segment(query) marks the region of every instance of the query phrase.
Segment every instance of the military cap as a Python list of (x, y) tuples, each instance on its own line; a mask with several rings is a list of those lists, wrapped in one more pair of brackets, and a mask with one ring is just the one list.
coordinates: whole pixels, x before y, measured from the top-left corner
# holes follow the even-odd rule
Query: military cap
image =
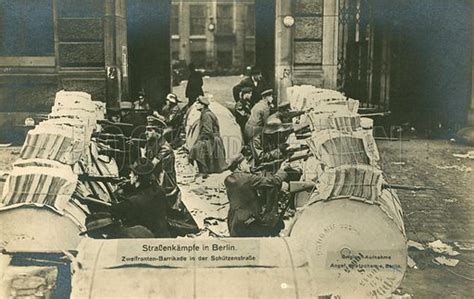
[(255, 67), (251, 69), (250, 75), (258, 75), (262, 74), (261, 70), (258, 68)]
[(163, 117), (159, 117), (154, 115), (149, 115), (151, 116), (147, 116), (147, 128), (161, 128), (166, 127), (166, 123)]
[(120, 104), (120, 109), (123, 110), (131, 110), (132, 108), (132, 103), (128, 101), (121, 101)]
[(133, 163), (130, 167), (131, 171), (138, 175), (148, 175), (152, 173), (155, 167), (153, 163), (148, 159), (144, 157), (141, 157)]
[(120, 107), (114, 106), (112, 107), (108, 107), (107, 109), (107, 113), (111, 114), (115, 114), (120, 113), (120, 109), (121, 111)]
[(138, 96), (140, 96), (145, 97), (146, 95), (144, 90), (142, 90), (138, 92)]
[(200, 103), (207, 106), (210, 104), (209, 99), (207, 96), (202, 96), (202, 95), (198, 97), (197, 100)]
[(273, 90), (271, 89), (266, 89), (268, 90), (263, 90), (265, 91), (261, 92), (261, 96), (264, 97), (268, 95), (273, 95)]
[(99, 230), (118, 223), (113, 220), (113, 219), (112, 215), (108, 212), (97, 212), (87, 216), (87, 217), (85, 221), (86, 231), (80, 233), (80, 235), (85, 235), (85, 234)]
[(271, 115), (267, 120), (264, 127), (263, 132), (265, 134), (270, 134), (281, 133), (291, 131), (293, 127), (293, 123), (284, 123), (275, 115)]
[(170, 93), (166, 96), (166, 98), (167, 100), (173, 103), (176, 103), (181, 102), (178, 98), (176, 94)]
[(250, 87), (244, 87), (241, 89), (241, 93), (250, 93), (254, 90)]

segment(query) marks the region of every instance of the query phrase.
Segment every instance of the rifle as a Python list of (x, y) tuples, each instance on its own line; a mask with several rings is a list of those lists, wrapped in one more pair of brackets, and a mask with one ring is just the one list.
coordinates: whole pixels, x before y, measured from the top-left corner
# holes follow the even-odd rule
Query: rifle
[(384, 183), (386, 184), (382, 184), (382, 188), (387, 189), (396, 189), (403, 190), (416, 191), (433, 190), (437, 190), (436, 188), (428, 186), (418, 186), (406, 185), (390, 184)]
[(308, 111), (302, 110), (291, 110), (289, 111), (285, 111), (279, 112), (279, 117), (281, 118), (292, 119), (296, 117), (300, 116), (306, 113)]
[(99, 149), (98, 151), (99, 155), (113, 156), (115, 154), (126, 154), (130, 152), (128, 151), (124, 151), (117, 149), (113, 148), (110, 148), (106, 149)]
[(391, 111), (388, 111), (384, 112), (378, 112), (372, 113), (360, 114), (361, 117), (365, 117), (382, 116), (387, 116), (391, 114)]
[(304, 144), (302, 144), (296, 147), (287, 148), (286, 151), (286, 152), (291, 154), (301, 151), (310, 149), (309, 148), (309, 146)]
[(306, 139), (311, 137), (312, 135), (312, 134), (310, 131), (309, 133), (295, 134), (297, 140)]
[(106, 176), (92, 176), (88, 174), (79, 174), (78, 177), (78, 179), (84, 182), (94, 182), (113, 183), (120, 183), (126, 180), (126, 179), (122, 177)]
[(133, 124), (128, 123), (114, 122), (113, 122), (109, 120), (106, 119), (102, 120), (98, 120), (97, 123), (103, 125), (108, 125), (122, 127), (133, 127)]
[(76, 194), (76, 195), (73, 196), (81, 202), (86, 204), (89, 203), (93, 203), (98, 204), (109, 207), (113, 205), (109, 203), (101, 200), (86, 196), (84, 197), (80, 196)]
[(264, 162), (257, 166), (252, 169), (252, 172), (255, 172), (260, 171), (266, 169), (272, 169), (276, 166), (284, 162), (285, 161), (292, 162), (304, 159), (305, 160), (314, 155), (312, 153), (308, 153), (308, 154), (296, 156), (294, 157), (290, 157), (286, 159), (277, 159), (270, 162)]
[(146, 142), (146, 139), (144, 139), (128, 137), (122, 134), (118, 134), (104, 133), (97, 132), (92, 134), (92, 137), (97, 138), (98, 138), (98, 141), (105, 143), (112, 142), (107, 140), (112, 140), (116, 141), (119, 140), (123, 140), (127, 142), (136, 142), (134, 143)]

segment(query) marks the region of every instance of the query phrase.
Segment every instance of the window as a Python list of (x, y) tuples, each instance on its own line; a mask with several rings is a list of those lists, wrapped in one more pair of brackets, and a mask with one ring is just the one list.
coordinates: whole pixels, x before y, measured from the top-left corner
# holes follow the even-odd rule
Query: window
[(253, 5), (247, 5), (247, 13), (246, 15), (247, 19), (245, 20), (246, 24), (246, 36), (255, 36), (255, 21), (256, 23), (255, 16), (255, 5), (251, 4)]
[(225, 4), (218, 4), (217, 7), (217, 21), (216, 19), (217, 24), (216, 31), (218, 34), (222, 34), (226, 35), (234, 33), (233, 32), (233, 5)]
[(4, 0), (0, 2), (0, 56), (50, 56), (54, 55), (54, 36), (53, 29), (52, 0)]
[(190, 35), (205, 35), (206, 31), (206, 6), (204, 5), (190, 5)]
[(218, 66), (223, 68), (227, 68), (232, 67), (232, 51), (218, 51), (217, 54)]
[(251, 66), (255, 64), (255, 52), (253, 51), (245, 51), (244, 62), (245, 66)]
[(206, 64), (206, 52), (204, 51), (191, 51), (190, 56), (191, 56), (191, 60), (197, 68), (204, 68)]
[(174, 35), (179, 35), (179, 5), (173, 4), (172, 6), (171, 25), (171, 34)]

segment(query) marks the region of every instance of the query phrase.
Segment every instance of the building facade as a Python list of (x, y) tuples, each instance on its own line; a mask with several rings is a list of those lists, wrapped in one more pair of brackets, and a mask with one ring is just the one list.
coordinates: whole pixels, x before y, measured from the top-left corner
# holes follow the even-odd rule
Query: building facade
[(191, 61), (199, 68), (205, 68), (208, 72), (219, 73), (241, 73), (243, 68), (255, 64), (255, 1), (225, 1), (173, 0), (171, 15), (171, 51), (172, 59), (183, 61), (188, 65)]
[(154, 106), (158, 106), (160, 100), (171, 88), (171, 63), (173, 59), (194, 62), (199, 66), (211, 69), (238, 69), (251, 64), (258, 65), (277, 88), (284, 69), (291, 69), (295, 84), (311, 84), (319, 87), (337, 89), (361, 101), (363, 105), (391, 111), (410, 121), (420, 118), (462, 127), (473, 114), (472, 79), (471, 2), (462, 0), (450, 2), (439, 0), (420, 1), (358, 0), (230, 0), (223, 1), (163, 0), (6, 0), (0, 2), (0, 102), (2, 121), (15, 118), (24, 119), (24, 113), (49, 110), (57, 90), (83, 90), (92, 94), (94, 99), (104, 101), (113, 106), (124, 100), (133, 100), (137, 91), (144, 90)]

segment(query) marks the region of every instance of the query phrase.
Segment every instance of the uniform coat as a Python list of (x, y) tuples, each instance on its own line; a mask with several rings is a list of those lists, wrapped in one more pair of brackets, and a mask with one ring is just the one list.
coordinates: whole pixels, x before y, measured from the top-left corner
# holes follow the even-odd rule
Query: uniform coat
[(146, 184), (142, 184), (137, 188), (133, 188), (126, 193), (119, 196), (124, 199), (111, 207), (111, 213), (117, 218), (121, 219), (126, 226), (141, 225), (148, 229), (158, 238), (165, 238), (170, 237), (167, 220), (167, 209), (166, 196), (164, 190), (155, 182), (151, 182)]
[(254, 162), (254, 166), (258, 166), (259, 164), (274, 161), (278, 159), (282, 159), (286, 158), (286, 153), (281, 149), (281, 145), (285, 144), (287, 138), (279, 138), (278, 134), (271, 135), (267, 135), (262, 133), (254, 137), (250, 142), (250, 146), (252, 153), (252, 157)]
[[(158, 182), (165, 190), (166, 194), (170, 194), (175, 192), (177, 188), (177, 183), (175, 165), (175, 158), (174, 153), (172, 148), (169, 144), (164, 138), (154, 139), (148, 140), (145, 146), (145, 157), (151, 161), (154, 161), (155, 157), (159, 162), (155, 165), (154, 172), (153, 172)], [(170, 197), (169, 207), (174, 206), (174, 200)]]
[(271, 108), (270, 104), (265, 100), (261, 100), (252, 108), (250, 116), (246, 124), (245, 129), (245, 135), (247, 140), (251, 140), (253, 137), (258, 135), (262, 133), (264, 125), (270, 114)]
[(276, 236), (284, 226), (278, 214), (278, 193), (281, 187), (282, 182), (286, 177), (285, 172), (280, 172), (274, 175), (261, 176), (249, 173), (239, 172), (234, 172), (225, 179), (224, 183), (226, 187), (227, 195), (230, 205), (227, 221), (230, 234), (231, 237), (255, 237)]
[(243, 134), (245, 130), (245, 126), (250, 116), (251, 112), (250, 101), (240, 99), (235, 105), (235, 110), (236, 120), (239, 125), (241, 128)]
[(218, 120), (214, 113), (206, 106), (201, 110), (201, 114), (199, 122), (199, 135), (190, 152), (190, 159), (198, 162), (205, 166), (207, 173), (219, 173), (227, 168), (225, 150), (222, 139), (220, 136), (220, 130)]

